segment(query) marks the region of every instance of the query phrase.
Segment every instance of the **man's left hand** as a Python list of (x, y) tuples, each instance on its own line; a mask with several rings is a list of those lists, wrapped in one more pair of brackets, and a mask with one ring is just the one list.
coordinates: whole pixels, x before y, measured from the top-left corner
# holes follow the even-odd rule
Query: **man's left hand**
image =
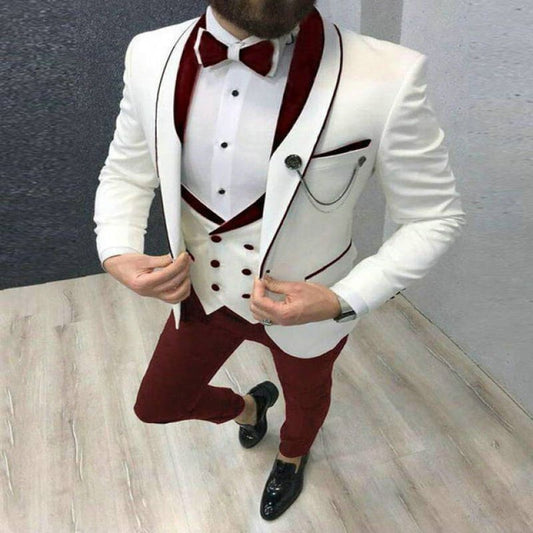
[[(335, 293), (324, 285), (311, 282), (297, 282), (276, 280), (267, 275), (262, 279), (254, 278), (254, 282), (250, 306), (253, 316), (259, 321), (268, 319), (275, 325), (294, 325), (334, 318), (340, 314), (341, 308)], [(284, 301), (273, 300), (265, 295), (265, 290), (286, 295)]]

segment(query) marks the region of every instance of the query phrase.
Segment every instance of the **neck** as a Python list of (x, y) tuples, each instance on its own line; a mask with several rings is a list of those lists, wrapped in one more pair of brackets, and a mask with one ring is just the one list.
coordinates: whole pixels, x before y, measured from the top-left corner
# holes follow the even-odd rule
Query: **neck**
[(226, 30), (236, 37), (238, 40), (243, 40), (251, 35), (247, 31), (232, 23), (223, 17), (211, 6), (214, 16), (219, 24)]

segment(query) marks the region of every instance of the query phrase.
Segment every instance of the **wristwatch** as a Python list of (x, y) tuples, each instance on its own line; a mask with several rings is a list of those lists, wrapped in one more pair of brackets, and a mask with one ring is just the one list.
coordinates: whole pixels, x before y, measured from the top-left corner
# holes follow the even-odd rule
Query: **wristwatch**
[(345, 322), (356, 319), (357, 315), (356, 311), (352, 308), (348, 302), (338, 295), (336, 295), (341, 307), (341, 311), (339, 315), (333, 318), (337, 322)]

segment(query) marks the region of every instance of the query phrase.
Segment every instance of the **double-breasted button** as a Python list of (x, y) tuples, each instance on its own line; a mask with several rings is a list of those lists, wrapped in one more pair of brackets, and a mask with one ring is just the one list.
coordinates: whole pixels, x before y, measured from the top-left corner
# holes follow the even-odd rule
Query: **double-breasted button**
[(242, 270), (242, 273), (245, 275), (249, 275), (251, 274), (251, 270), (246, 268)]
[(215, 268), (220, 266), (220, 262), (217, 260), (212, 260), (210, 263), (212, 267), (216, 267)]
[(212, 241), (215, 242), (219, 242), (223, 239), (218, 235), (212, 235), (211, 238)]
[(220, 289), (219, 285), (215, 284), (212, 284), (211, 287), (214, 291), (218, 291)]
[(246, 299), (250, 298), (250, 294), (246, 293), (247, 294), (242, 294), (242, 297)]
[(220, 146), (223, 148), (226, 148), (228, 145), (228, 143), (226, 142), (222, 142)]
[(221, 194), (225, 194), (226, 191), (224, 191), (226, 190), (222, 188), (218, 190), (218, 193)]
[(249, 250), (253, 250), (254, 248), (254, 246), (250, 244), (244, 244), (244, 248), (245, 248)]
[(234, 96), (238, 96), (239, 92), (238, 90), (234, 89), (231, 94)]

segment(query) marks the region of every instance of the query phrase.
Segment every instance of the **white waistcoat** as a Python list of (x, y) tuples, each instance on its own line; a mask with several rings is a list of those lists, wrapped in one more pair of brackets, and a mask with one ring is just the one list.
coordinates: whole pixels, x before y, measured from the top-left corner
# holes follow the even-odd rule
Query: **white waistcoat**
[(218, 235), (209, 236), (210, 232), (220, 226), (193, 209), (182, 197), (181, 201), (182, 211), (181, 220), (183, 235), (187, 249), (195, 260), (190, 267), (190, 276), (192, 285), (203, 307), (206, 314), (210, 314), (224, 305), (251, 323), (260, 323), (253, 316), (250, 309), (250, 302), (253, 285), (253, 278), (259, 274), (259, 249), (262, 218), (238, 228), (226, 231)]

